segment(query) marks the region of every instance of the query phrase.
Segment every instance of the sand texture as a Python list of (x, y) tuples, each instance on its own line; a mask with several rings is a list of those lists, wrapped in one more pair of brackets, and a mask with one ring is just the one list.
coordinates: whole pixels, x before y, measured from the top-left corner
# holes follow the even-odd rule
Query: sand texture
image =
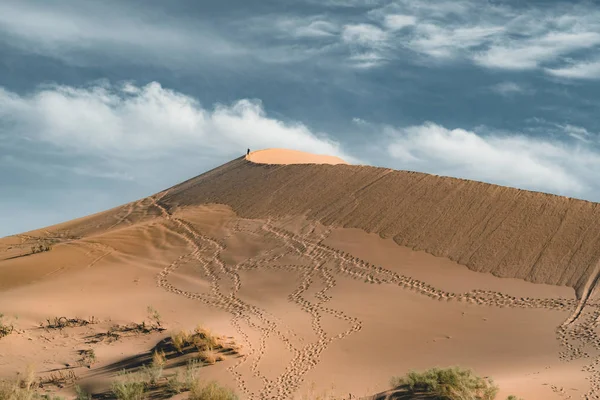
[[(412, 398), (388, 386), (390, 378), (413, 369), (459, 365), (496, 380), (502, 400), (511, 393), (525, 399), (599, 398), (600, 394), (600, 304), (594, 296), (600, 250), (596, 203), (474, 182), (403, 171), (339, 164), (311, 155), (297, 163), (302, 154), (272, 150), (263, 153), (257, 164), (243, 157), (148, 198), (81, 219), (0, 240), (0, 311), (13, 321), (17, 331), (0, 339), (0, 377), (8, 377), (33, 363), (42, 377), (57, 371), (75, 371), (81, 384), (94, 393), (104, 393), (118, 370), (133, 367), (159, 342), (180, 329), (191, 329), (199, 323), (241, 345), (241, 353), (201, 369), (203, 378), (215, 379), (235, 389), (242, 399), (312, 399), (329, 391), (338, 399)], [(102, 336), (112, 324), (121, 326), (145, 319), (149, 304), (161, 313), (166, 331), (125, 334), (112, 341)], [(94, 318), (98, 323), (58, 330), (40, 328), (40, 323), (56, 316)], [(82, 350), (94, 349), (98, 361), (90, 368), (75, 366)], [(168, 365), (167, 374), (181, 366), (175, 357)], [(55, 392), (72, 394), (72, 387), (53, 388)], [(49, 246), (50, 250), (33, 252), (36, 246)]]

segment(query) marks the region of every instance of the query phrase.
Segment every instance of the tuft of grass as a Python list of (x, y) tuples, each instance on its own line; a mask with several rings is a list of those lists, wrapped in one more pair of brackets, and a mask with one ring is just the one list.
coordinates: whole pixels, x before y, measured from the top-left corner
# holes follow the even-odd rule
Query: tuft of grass
[(147, 307), (148, 318), (151, 322), (152, 320), (152, 325), (157, 328), (160, 328), (162, 325), (162, 318), (159, 312), (151, 306)]
[(194, 343), (199, 351), (210, 349), (217, 349), (222, 347), (219, 339), (210, 332), (210, 330), (199, 325), (194, 329)]
[(203, 364), (197, 360), (190, 360), (187, 365), (185, 371), (177, 370), (175, 374), (170, 377), (167, 382), (167, 388), (169, 392), (173, 394), (177, 394), (185, 391), (189, 391), (197, 378), (198, 373), (199, 369)]
[(78, 385), (75, 385), (76, 399), (74, 400), (92, 400), (92, 398), (91, 394), (88, 393)]
[(419, 393), (423, 393), (430, 394), (441, 400), (493, 400), (498, 392), (498, 387), (494, 385), (491, 379), (478, 377), (470, 370), (457, 367), (449, 368), (433, 368), (422, 372), (410, 371), (406, 376), (399, 378), (392, 378), (391, 383), (393, 387), (404, 387), (414, 394)]
[(179, 353), (183, 353), (183, 349), (188, 345), (189, 345), (192, 339), (190, 333), (184, 330), (182, 330), (172, 335), (171, 338), (173, 345), (175, 348)]
[(509, 395), (507, 398), (507, 400), (524, 400), (521, 398), (519, 398), (513, 395)]
[(166, 357), (164, 351), (155, 351), (153, 354), (152, 361), (149, 365), (145, 365), (141, 370), (147, 381), (152, 385), (156, 385), (159, 379), (162, 377), (164, 365), (166, 364)]
[(219, 385), (216, 381), (212, 381), (205, 384), (197, 380), (193, 384), (190, 389), (190, 394), (188, 398), (190, 400), (237, 400), (238, 398), (236, 394), (230, 389)]
[(212, 365), (216, 363), (217, 361), (217, 357), (213, 351), (209, 350), (207, 350), (199, 352), (199, 359), (203, 362), (207, 364)]
[(35, 385), (36, 379), (35, 372), (32, 366), (28, 366), (24, 374), (18, 374), (20, 377), (12, 381), (0, 381), (0, 400), (34, 400), (40, 398), (39, 394), (35, 392)]
[(119, 374), (119, 378), (112, 383), (111, 388), (112, 392), (118, 400), (143, 400), (146, 386), (142, 375), (129, 372), (123, 372)]

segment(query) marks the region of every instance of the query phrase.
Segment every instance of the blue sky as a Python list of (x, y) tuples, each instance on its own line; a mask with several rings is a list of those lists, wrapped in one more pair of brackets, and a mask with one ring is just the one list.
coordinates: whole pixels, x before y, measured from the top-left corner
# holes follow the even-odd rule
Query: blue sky
[(593, 2), (520, 1), (286, 0), (251, 2), (236, 0), (207, 1), (109, 0), (101, 2), (84, 0), (30, 1), (2, 0), (0, 8), (0, 236), (21, 232), (96, 212), (147, 196), (243, 154), (247, 148), (283, 147), (341, 156), (352, 162), (453, 176), (600, 201), (600, 149), (598, 144), (600, 93), (600, 8)]

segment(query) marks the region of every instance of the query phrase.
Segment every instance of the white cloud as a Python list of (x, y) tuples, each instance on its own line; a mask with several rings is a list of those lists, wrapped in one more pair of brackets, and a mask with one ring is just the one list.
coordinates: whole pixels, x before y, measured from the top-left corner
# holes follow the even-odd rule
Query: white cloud
[(256, 26), (255, 30), (259, 30), (265, 33), (270, 33), (270, 27), (273, 22), (276, 27), (287, 35), (296, 38), (324, 38), (336, 36), (339, 32), (339, 27), (333, 22), (329, 21), (324, 17), (320, 16), (316, 16), (305, 18), (285, 16), (277, 19), (273, 21), (273, 17), (264, 17), (258, 18), (255, 22)]
[(552, 75), (563, 78), (588, 79), (600, 79), (600, 61), (595, 61), (593, 62), (580, 62), (570, 65), (563, 67), (553, 69), (547, 67), (546, 72)]
[(342, 40), (347, 43), (361, 45), (369, 47), (378, 47), (385, 43), (387, 37), (387, 33), (377, 26), (369, 24), (353, 24), (351, 25), (344, 25), (342, 33)]
[(354, 67), (366, 69), (378, 66), (384, 62), (386, 58), (384, 54), (388, 46), (388, 33), (376, 26), (371, 24), (350, 24), (344, 26), (341, 35), (341, 40), (348, 45), (351, 53), (348, 59)]
[(408, 47), (416, 51), (435, 57), (446, 58), (450, 58), (461, 55), (462, 51), (474, 47), (478, 46), (487, 41), (489, 37), (493, 36), (503, 31), (503, 27), (487, 26), (479, 26), (448, 28), (429, 23), (426, 23), (416, 26), (416, 32), (414, 36), (408, 43)]
[(558, 125), (559, 128), (563, 129), (566, 134), (576, 139), (586, 143), (591, 143), (591, 133), (586, 129), (582, 127), (567, 124), (562, 126)]
[(7, 127), (7, 132), (78, 152), (112, 158), (147, 158), (178, 154), (178, 150), (193, 151), (199, 155), (210, 154), (235, 155), (247, 148), (285, 147), (312, 152), (330, 154), (348, 158), (341, 149), (339, 144), (325, 136), (317, 134), (301, 123), (290, 123), (271, 118), (267, 115), (260, 102), (244, 99), (229, 105), (218, 105), (211, 109), (204, 108), (194, 99), (178, 92), (163, 88), (159, 83), (154, 82), (140, 88), (130, 83), (118, 86), (107, 84), (83, 88), (63, 86), (52, 86), (41, 89), (29, 96), (22, 96), (0, 89), (0, 126)]
[(600, 45), (600, 12), (590, 4), (572, 4), (562, 3), (542, 8), (538, 7), (519, 9), (506, 5), (495, 5), (468, 0), (433, 2), (417, 2), (406, 0), (395, 0), (382, 7), (371, 10), (368, 14), (369, 18), (376, 20), (385, 28), (388, 35), (386, 42), (396, 51), (408, 49), (420, 54), (440, 60), (460, 60), (472, 62), (487, 68), (514, 70), (525, 70), (544, 69), (547, 73), (567, 78), (599, 78), (600, 68), (597, 63), (567, 62), (567, 57), (577, 57), (580, 50), (597, 50)]
[(600, 33), (593, 32), (573, 33), (553, 33), (523, 41), (514, 41), (511, 43), (493, 46), (489, 49), (474, 56), (475, 62), (487, 67), (513, 70), (534, 69), (545, 63), (556, 59), (560, 56), (573, 52), (577, 50), (590, 48), (600, 44)]
[(248, 50), (231, 42), (221, 35), (201, 24), (192, 24), (184, 19), (173, 21), (165, 16), (157, 17), (139, 9), (133, 9), (122, 3), (111, 7), (100, 3), (80, 2), (72, 3), (66, 2), (49, 6), (48, 4), (8, 0), (0, 2), (0, 39), (25, 51), (63, 59), (76, 64), (86, 64), (103, 57), (103, 62), (107, 62), (107, 55), (112, 61), (142, 63), (150, 62), (163, 65), (169, 65), (175, 61), (181, 64), (194, 60), (198, 62), (200, 53), (205, 63), (208, 55), (213, 59), (247, 55)]
[(527, 94), (531, 92), (531, 90), (524, 87), (514, 82), (502, 82), (495, 85), (491, 86), (491, 90), (503, 96), (511, 96), (517, 94)]
[(522, 135), (494, 133), (484, 135), (462, 129), (449, 129), (433, 123), (426, 123), (422, 125), (399, 129), (389, 128), (390, 141), (387, 148), (390, 155), (398, 161), (399, 167), (449, 176), (453, 176), (528, 189), (575, 196), (588, 195), (592, 187), (596, 186), (593, 171), (600, 167), (600, 155), (575, 143), (551, 142), (540, 138), (528, 137)]
[(410, 26), (415, 25), (417, 21), (416, 17), (412, 15), (394, 14), (388, 14), (390, 15), (385, 15), (384, 20), (384, 24), (386, 28), (392, 31), (396, 31), (404, 28)]

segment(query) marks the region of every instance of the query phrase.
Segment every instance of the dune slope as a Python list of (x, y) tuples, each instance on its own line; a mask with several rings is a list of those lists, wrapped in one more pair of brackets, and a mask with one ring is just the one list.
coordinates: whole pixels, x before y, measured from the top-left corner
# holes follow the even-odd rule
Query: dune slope
[(303, 215), (327, 225), (359, 229), (392, 239), (398, 244), (450, 259), (479, 272), (488, 272), (501, 277), (518, 278), (533, 282), (574, 287), (581, 298), (596, 277), (600, 253), (600, 204), (585, 201), (471, 181), (410, 172), (371, 167), (346, 165), (273, 165), (255, 164), (240, 158), (170, 189), (160, 202), (170, 209), (207, 203), (216, 203), (230, 205), (238, 215), (248, 218), (279, 218), (291, 215)]

